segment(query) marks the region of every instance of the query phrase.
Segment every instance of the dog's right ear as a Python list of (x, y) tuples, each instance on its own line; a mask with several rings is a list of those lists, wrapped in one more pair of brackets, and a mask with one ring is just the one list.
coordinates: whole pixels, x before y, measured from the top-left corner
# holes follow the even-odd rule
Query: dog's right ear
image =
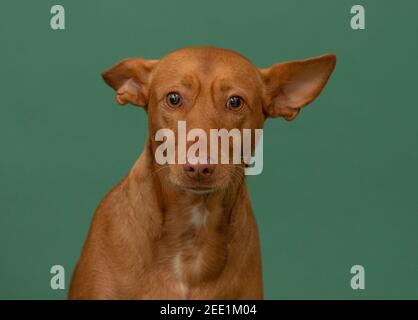
[(141, 58), (129, 58), (123, 60), (109, 69), (102, 73), (103, 80), (116, 91), (116, 100), (121, 105), (128, 103), (138, 106), (146, 106), (148, 103), (148, 90), (150, 75), (157, 64), (159, 60), (148, 60)]

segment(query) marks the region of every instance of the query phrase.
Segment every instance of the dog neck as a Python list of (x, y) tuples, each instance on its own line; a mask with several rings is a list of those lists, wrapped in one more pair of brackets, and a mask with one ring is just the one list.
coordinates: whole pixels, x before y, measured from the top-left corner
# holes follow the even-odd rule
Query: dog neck
[[(159, 232), (152, 232), (156, 237), (155, 257), (174, 271), (178, 280), (186, 287), (215, 276), (221, 272), (226, 262), (228, 243), (236, 228), (246, 219), (237, 215), (246, 215), (246, 211), (241, 209), (247, 205), (247, 194), (245, 178), (223, 189), (206, 194), (196, 194), (180, 189), (167, 181), (165, 172), (157, 167), (153, 158), (151, 149), (148, 145), (130, 174), (130, 178), (136, 181), (136, 191), (147, 192), (147, 196), (141, 198), (153, 205), (145, 214), (149, 220), (153, 221), (152, 226), (158, 224)], [(136, 206), (143, 209), (146, 201), (137, 201)], [(141, 183), (146, 185), (138, 189)], [(144, 171), (149, 172), (144, 176)], [(235, 220), (240, 220), (236, 224)], [(155, 174), (149, 175), (150, 172)]]
[(163, 221), (161, 237), (156, 250), (160, 259), (173, 273), (179, 284), (180, 297), (188, 298), (190, 288), (210, 279), (216, 278), (222, 271), (226, 263), (228, 255), (228, 245), (234, 230), (231, 222), (235, 215), (243, 211), (233, 209), (244, 187), (243, 183), (232, 185), (226, 189), (206, 194), (194, 194), (180, 189), (163, 180), (158, 180), (163, 207)]

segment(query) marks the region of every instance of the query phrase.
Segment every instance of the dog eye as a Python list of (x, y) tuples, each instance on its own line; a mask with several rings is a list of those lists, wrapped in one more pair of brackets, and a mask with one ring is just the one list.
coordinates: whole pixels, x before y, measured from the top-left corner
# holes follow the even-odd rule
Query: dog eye
[(172, 92), (167, 95), (167, 102), (170, 106), (175, 107), (179, 107), (181, 104), (182, 99), (180, 95), (176, 92)]
[(240, 109), (242, 107), (243, 103), (243, 101), (241, 97), (237, 96), (233, 96), (229, 98), (226, 105), (229, 109), (236, 110)]

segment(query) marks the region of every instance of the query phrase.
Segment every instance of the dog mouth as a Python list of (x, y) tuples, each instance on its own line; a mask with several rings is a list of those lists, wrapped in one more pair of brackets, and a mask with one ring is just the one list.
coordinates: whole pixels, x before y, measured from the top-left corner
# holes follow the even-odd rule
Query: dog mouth
[(187, 193), (194, 194), (198, 194), (202, 195), (207, 194), (218, 192), (225, 189), (229, 184), (229, 174), (224, 174), (215, 177), (199, 179), (192, 179), (184, 175), (174, 175), (168, 177), (171, 184), (175, 186), (178, 190)]
[(209, 194), (218, 191), (221, 187), (217, 184), (197, 182), (193, 183), (181, 182), (178, 181), (174, 182), (175, 181), (171, 182), (180, 190), (187, 193), (198, 194), (202, 195), (205, 194)]
[(190, 187), (183, 187), (185, 186), (181, 187), (184, 191), (196, 194), (206, 194), (211, 193), (217, 190), (217, 188), (213, 187), (196, 186)]

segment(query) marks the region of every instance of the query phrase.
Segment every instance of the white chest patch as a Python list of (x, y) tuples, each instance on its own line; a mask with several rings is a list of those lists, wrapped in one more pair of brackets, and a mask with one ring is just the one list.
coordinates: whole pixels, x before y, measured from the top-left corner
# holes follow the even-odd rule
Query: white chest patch
[(179, 254), (175, 256), (174, 261), (174, 271), (176, 276), (178, 280), (177, 287), (178, 292), (179, 292), (182, 299), (186, 299), (188, 295), (189, 289), (187, 285), (183, 282), (182, 277), (182, 271), (183, 273), (182, 266), (181, 258), (180, 254)]
[[(195, 245), (194, 240), (190, 240), (187, 243), (186, 248), (181, 249), (173, 258), (172, 262), (172, 266), (177, 282), (177, 290), (181, 298), (186, 300), (189, 295), (190, 291), (188, 280), (191, 276), (195, 279), (200, 276), (201, 276), (202, 270), (206, 270), (204, 257), (200, 247)], [(192, 227), (196, 229), (201, 229), (207, 227), (210, 213), (208, 209), (201, 203), (199, 203), (189, 208), (190, 218), (188, 228)], [(183, 261), (182, 256), (184, 254), (189, 257), (187, 260), (187, 265), (184, 265), (185, 261)]]
[(192, 225), (197, 228), (202, 228), (206, 226), (208, 217), (209, 216), (209, 212), (206, 207), (200, 204), (196, 205), (191, 208), (191, 220), (190, 220)]

